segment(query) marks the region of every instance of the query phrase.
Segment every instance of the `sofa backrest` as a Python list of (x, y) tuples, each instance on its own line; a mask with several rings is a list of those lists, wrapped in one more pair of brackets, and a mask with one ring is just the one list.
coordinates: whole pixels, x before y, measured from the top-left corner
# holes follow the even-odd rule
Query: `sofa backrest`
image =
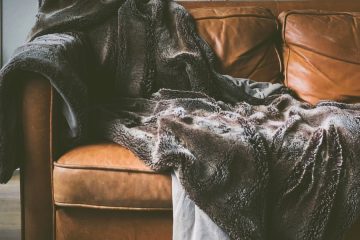
[[(332, 1), (271, 1), (191, 2), (181, 2), (190, 12), (196, 21), (199, 33), (212, 47), (219, 59), (217, 69), (220, 73), (261, 81), (273, 82), (281, 81), (296, 92), (300, 98), (315, 105), (318, 101), (328, 99), (347, 102), (360, 102), (360, 14), (353, 12), (360, 12), (360, 1), (356, 0)], [(278, 16), (282, 11), (286, 12)]]
[(282, 71), (281, 66), (280, 53), (278, 52), (277, 37), (279, 30), (279, 26), (277, 21), (273, 14), (268, 9), (256, 7), (226, 7), (220, 8), (191, 9), (190, 12), (196, 21), (199, 33), (203, 38), (213, 49), (219, 60), (216, 66), (219, 73), (228, 74), (235, 77), (249, 78), (257, 81), (272, 82), (276, 82), (280, 80)]
[(310, 11), (293, 11), (283, 12), (279, 18), (282, 23), (283, 54), (285, 66), (284, 71), (284, 83), (295, 91), (301, 99), (314, 104), (325, 99), (334, 100), (351, 103), (360, 102), (360, 13), (340, 12)]
[(221, 0), (215, 1), (192, 1), (184, 0), (178, 2), (182, 5), (188, 10), (198, 8), (209, 8), (232, 7), (262, 7), (271, 10), (274, 15), (278, 16), (281, 12), (291, 10), (297, 10), (314, 9), (332, 11), (341, 11), (356, 12), (360, 12), (360, 0), (280, 0), (256, 0), (252, 1), (246, 0), (222, 1)]

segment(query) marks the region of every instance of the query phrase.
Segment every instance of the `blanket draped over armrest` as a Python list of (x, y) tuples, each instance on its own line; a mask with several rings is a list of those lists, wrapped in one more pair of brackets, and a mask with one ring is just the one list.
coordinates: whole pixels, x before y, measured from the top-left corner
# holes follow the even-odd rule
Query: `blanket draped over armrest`
[[(17, 111), (20, 85), (16, 80), (21, 72), (35, 72), (47, 78), (60, 97), (63, 115), (68, 125), (68, 138), (76, 144), (93, 137), (118, 143), (130, 149), (149, 166), (158, 171), (177, 169), (181, 183), (191, 199), (234, 239), (340, 239), (359, 216), (360, 198), (360, 162), (357, 157), (360, 153), (360, 105), (349, 105), (331, 102), (323, 102), (314, 107), (296, 100), (285, 87), (279, 84), (260, 83), (219, 74), (214, 69), (214, 55), (208, 44), (198, 36), (194, 22), (184, 8), (174, 2), (166, 0), (128, 0), (124, 2), (119, 0), (98, 1), (94, 0), (61, 1), (45, 0), (39, 2), (40, 8), (37, 22), (30, 34), (30, 41), (20, 48), (0, 73), (0, 181), (5, 182), (10, 178), (13, 170), (21, 164), (18, 148), (21, 139), (19, 115)], [(113, 100), (107, 104), (100, 104), (92, 99), (96, 92), (96, 86), (106, 82), (112, 84)], [(97, 79), (98, 76), (108, 76), (111, 80)]]

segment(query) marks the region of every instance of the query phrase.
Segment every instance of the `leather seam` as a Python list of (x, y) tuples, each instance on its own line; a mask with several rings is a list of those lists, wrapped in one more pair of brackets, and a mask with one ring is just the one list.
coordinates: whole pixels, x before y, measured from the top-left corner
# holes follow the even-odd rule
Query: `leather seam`
[(284, 80), (285, 86), (289, 87), (287, 86), (289, 86), (288, 77), (288, 68), (290, 59), (291, 51), (290, 47), (288, 45), (287, 48), (288, 53), (286, 61), (286, 66), (284, 70), (285, 72), (285, 82)]
[(281, 45), (280, 44), (277, 40), (276, 42), (276, 37), (279, 37), (279, 35), (281, 36), (280, 32), (280, 28), (281, 26), (278, 19), (274, 16), (276, 20), (276, 32), (274, 38), (274, 46), (277, 57), (277, 59), (279, 63), (279, 73), (277, 77), (276, 78), (276, 82), (283, 82), (284, 79), (280, 79), (282, 78), (284, 73), (282, 72), (284, 71), (283, 60), (281, 57), (280, 49), (279, 49)]
[(195, 17), (193, 18), (197, 21), (206, 20), (216, 20), (220, 19), (235, 18), (253, 18), (266, 19), (275, 21), (276, 19), (271, 16), (265, 16), (253, 14), (234, 14), (232, 15), (222, 16), (218, 16), (200, 17), (197, 18)]
[(143, 173), (159, 175), (163, 175), (167, 176), (169, 174), (163, 173), (161, 173), (150, 170), (144, 170), (132, 168), (114, 168), (102, 166), (90, 166), (74, 165), (54, 163), (54, 166), (60, 168), (70, 169), (85, 170), (105, 171), (109, 171), (126, 172)]
[(108, 210), (117, 210), (122, 211), (126, 210), (133, 211), (172, 211), (172, 208), (151, 208), (131, 207), (114, 207), (99, 205), (84, 204), (78, 203), (71, 203), (55, 202), (55, 205), (58, 207), (77, 208), (97, 209)]
[(276, 79), (276, 82), (282, 82), (281, 77), (283, 73), (284, 69), (283, 62), (281, 58), (280, 53), (278, 47), (275, 46), (275, 50), (278, 62), (279, 62), (279, 73)]
[[(359, 12), (341, 11), (338, 12), (334, 11), (330, 11), (306, 10), (291, 10), (287, 12), (285, 16), (286, 18), (291, 15), (295, 15), (314, 16), (330, 16), (334, 15), (336, 16), (340, 15), (347, 16), (356, 17), (360, 17), (360, 13)], [(285, 19), (284, 20), (285, 22)]]
[(288, 13), (285, 14), (282, 28), (282, 35), (284, 47), (287, 47), (288, 55), (287, 54), (286, 65), (284, 71), (284, 78), (285, 76), (284, 82), (285, 86), (289, 87), (288, 86), (288, 68), (290, 56), (291, 51), (286, 40), (286, 33), (285, 28), (286, 30), (287, 19), (290, 14)]
[(49, 121), (49, 126), (50, 130), (49, 137), (50, 142), (49, 143), (49, 149), (50, 157), (49, 155), (50, 167), (50, 177), (51, 191), (52, 197), (51, 195), (52, 202), (52, 206), (53, 216), (52, 220), (53, 222), (52, 227), (52, 231), (53, 239), (56, 240), (56, 225), (55, 206), (54, 192), (53, 175), (53, 168), (54, 170), (53, 163), (54, 163), (53, 158), (53, 149), (54, 151), (53, 144), (53, 121), (54, 101), (54, 89), (51, 85), (50, 92), (50, 102)]

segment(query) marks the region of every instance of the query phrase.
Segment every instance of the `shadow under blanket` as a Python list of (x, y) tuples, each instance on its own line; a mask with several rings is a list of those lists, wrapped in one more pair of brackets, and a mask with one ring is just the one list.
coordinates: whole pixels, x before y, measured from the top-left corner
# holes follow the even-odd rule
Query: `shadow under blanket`
[[(177, 169), (182, 185), (192, 200), (234, 239), (327, 239), (340, 239), (360, 215), (360, 104), (350, 105), (325, 101), (313, 107), (294, 99), (286, 88), (279, 84), (259, 83), (218, 74), (214, 69), (214, 55), (208, 45), (197, 35), (194, 22), (184, 8), (172, 1), (162, 0), (143, 1), (139, 0), (116, 1), (81, 0), (67, 1), (45, 0), (40, 2), (41, 7), (37, 24), (30, 36), (32, 40), (17, 50), (14, 56), (0, 73), (0, 182), (6, 182), (11, 176), (12, 171), (21, 164), (18, 147), (21, 141), (20, 116), (17, 112), (20, 91), (16, 76), (22, 72), (35, 72), (47, 78), (60, 97), (63, 115), (69, 127), (68, 138), (78, 143), (88, 138), (90, 130), (96, 129), (97, 137), (118, 143), (130, 149), (155, 170), (162, 171)], [(90, 85), (94, 84), (94, 76), (101, 76), (99, 68), (112, 73), (117, 100), (105, 105), (93, 106)]]

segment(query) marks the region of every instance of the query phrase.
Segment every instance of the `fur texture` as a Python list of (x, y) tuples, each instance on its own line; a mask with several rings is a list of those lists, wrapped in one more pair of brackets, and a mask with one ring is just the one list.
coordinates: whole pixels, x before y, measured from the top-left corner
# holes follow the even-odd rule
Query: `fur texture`
[(164, 89), (156, 93), (149, 99), (122, 99), (116, 104), (103, 108), (102, 118), (95, 122), (101, 138), (118, 143), (130, 149), (155, 170), (160, 171), (178, 168), (181, 182), (191, 199), (234, 239), (342, 239), (344, 233), (359, 216), (360, 172), (359, 150), (360, 138), (360, 104), (350, 105), (328, 102), (324, 102), (315, 107), (298, 101), (288, 94), (278, 95), (268, 99), (265, 105), (253, 105), (243, 102), (233, 106), (219, 102), (200, 93), (169, 90)]
[(106, 102), (115, 95), (138, 97), (148, 97), (160, 88), (201, 91), (219, 99), (232, 102), (244, 100), (259, 104), (267, 96), (274, 92), (287, 91), (281, 84), (262, 84), (243, 79), (236, 79), (216, 73), (212, 65), (214, 56), (209, 46), (196, 34), (194, 22), (184, 8), (174, 2), (156, 0), (148, 1), (131, 0), (124, 3), (118, 0), (99, 1), (91, 0), (77, 0), (70, 3), (46, 0), (41, 2), (37, 21), (30, 34), (30, 41), (17, 49), (13, 57), (0, 71), (0, 110), (2, 117), (0, 121), (0, 183), (7, 182), (15, 169), (21, 165), (22, 151), (13, 149), (21, 142), (20, 122), (17, 112), (21, 83), (17, 80), (22, 72), (31, 72), (39, 74), (48, 79), (61, 98), (62, 111), (69, 128), (64, 141), (73, 145), (85, 139), (87, 135), (87, 112), (95, 103)]
[(22, 122), (19, 113), (22, 88), (21, 86), (22, 74), (26, 72), (31, 72), (39, 74), (48, 79), (53, 87), (57, 90), (62, 99), (61, 103), (61, 107), (63, 114), (67, 121), (69, 130), (66, 134), (69, 139), (72, 143), (80, 142), (85, 136), (86, 115), (85, 111), (88, 106), (88, 91), (86, 83), (91, 77), (91, 61), (88, 60), (91, 54), (86, 42), (82, 40), (85, 37), (80, 33), (56, 33), (39, 37), (32, 41), (17, 49), (13, 57), (0, 71), (0, 111), (1, 115), (0, 122), (0, 183), (5, 183), (10, 179), (14, 170), (21, 166), (22, 152), (22, 145), (21, 130)]
[(118, 9), (124, 2), (124, 0), (104, 0), (100, 1), (96, 0), (72, 0), (68, 1), (58, 0), (39, 0), (39, 9), (36, 22), (28, 36), (29, 40), (31, 40), (38, 36), (51, 33), (56, 33), (66, 31), (77, 31), (92, 27), (102, 21), (104, 21), (111, 15), (115, 15)]

